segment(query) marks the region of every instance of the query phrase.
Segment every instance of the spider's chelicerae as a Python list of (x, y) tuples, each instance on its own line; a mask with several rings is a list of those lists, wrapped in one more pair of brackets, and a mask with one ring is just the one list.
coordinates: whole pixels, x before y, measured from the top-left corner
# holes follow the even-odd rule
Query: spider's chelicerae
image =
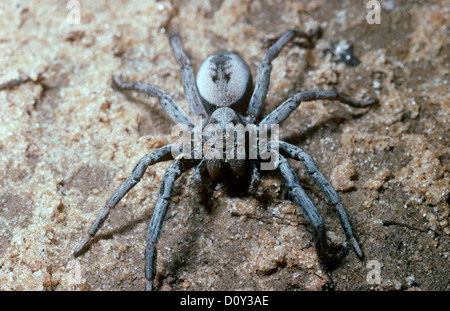
[[(235, 53), (227, 51), (218, 52), (208, 57), (200, 67), (196, 77), (189, 60), (183, 49), (179, 36), (175, 35), (170, 36), (170, 42), (176, 59), (180, 66), (185, 95), (193, 116), (203, 118), (202, 128), (215, 124), (224, 134), (229, 125), (255, 125), (258, 129), (264, 126), (273, 127), (286, 119), (302, 102), (316, 100), (336, 100), (356, 108), (364, 108), (376, 103), (376, 99), (358, 102), (335, 91), (306, 91), (300, 92), (289, 98), (264, 118), (260, 118), (260, 112), (268, 90), (273, 59), (288, 42), (293, 41), (304, 47), (311, 47), (318, 31), (314, 31), (308, 34), (292, 28), (277, 39), (267, 51), (260, 62), (254, 88), (250, 71), (243, 59)], [(130, 175), (110, 197), (92, 225), (87, 235), (76, 249), (73, 255), (77, 256), (85, 251), (88, 245), (111, 211), (130, 189), (138, 183), (149, 166), (162, 161), (173, 160), (164, 176), (158, 199), (146, 234), (145, 265), (146, 289), (151, 291), (156, 272), (157, 243), (160, 236), (175, 182), (184, 172), (195, 166), (194, 178), (200, 185), (205, 175), (212, 179), (225, 178), (239, 178), (246, 174), (250, 174), (249, 193), (254, 192), (259, 180), (260, 170), (258, 166), (264, 160), (259, 156), (250, 158), (248, 140), (244, 145), (244, 157), (238, 158), (222, 149), (208, 146), (206, 135), (202, 134), (201, 156), (192, 157), (190, 152), (177, 145), (181, 154), (177, 156), (173, 154), (174, 144), (164, 146), (145, 155), (137, 164)], [(278, 158), (276, 169), (280, 171), (289, 199), (299, 206), (302, 213), (313, 229), (315, 246), (320, 261), (326, 266), (337, 262), (346, 255), (350, 246), (361, 260), (363, 254), (355, 238), (341, 200), (336, 192), (319, 170), (311, 156), (297, 146), (278, 140), (266, 143), (268, 149), (275, 145)], [(294, 159), (302, 162), (308, 174), (326, 195), (336, 211), (348, 241), (348, 245), (339, 251), (327, 244), (323, 220), (320, 214), (301, 186), (293, 169), (286, 159)], [(141, 83), (125, 83), (113, 75), (113, 84), (120, 90), (131, 90), (145, 93), (158, 98), (160, 103), (173, 121), (190, 129), (194, 129), (194, 122), (173, 100), (170, 96), (158, 87)], [(215, 149), (219, 149), (219, 154), (225, 156), (216, 158), (204, 156)]]

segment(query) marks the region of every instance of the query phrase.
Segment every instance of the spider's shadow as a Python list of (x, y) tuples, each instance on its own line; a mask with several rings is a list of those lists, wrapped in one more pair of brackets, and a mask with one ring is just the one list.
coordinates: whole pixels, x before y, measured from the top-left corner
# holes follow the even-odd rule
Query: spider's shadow
[[(135, 93), (135, 91), (119, 90), (121, 94), (123, 94), (127, 100), (127, 101), (138, 105), (146, 109), (145, 118), (152, 118), (148, 121), (153, 123), (159, 127), (163, 128), (162, 133), (170, 133), (170, 128), (175, 124), (170, 118), (165, 110), (157, 102), (153, 102), (154, 98), (144, 95)], [(117, 90), (117, 87), (112, 86)]]
[[(102, 233), (98, 233), (94, 236), (86, 247), (83, 253), (87, 252), (92, 246), (102, 240), (107, 240), (111, 239), (115, 236), (117, 235), (121, 235), (128, 232), (132, 230), (138, 225), (145, 222), (149, 222), (151, 215), (148, 215), (148, 213), (145, 213), (145, 214), (134, 219), (119, 227)], [(122, 208), (119, 206), (115, 208)]]

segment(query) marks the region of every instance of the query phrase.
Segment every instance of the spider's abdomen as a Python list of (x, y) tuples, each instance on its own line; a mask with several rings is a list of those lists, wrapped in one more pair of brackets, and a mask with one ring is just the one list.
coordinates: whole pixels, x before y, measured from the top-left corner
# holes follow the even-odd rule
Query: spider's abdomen
[(243, 59), (235, 53), (227, 51), (222, 51), (213, 54), (206, 59), (199, 68), (196, 79), (196, 82), (199, 95), (203, 103), (211, 112), (220, 107), (228, 107), (242, 114), (245, 114), (252, 92), (252, 79), (250, 71), (247, 65)]

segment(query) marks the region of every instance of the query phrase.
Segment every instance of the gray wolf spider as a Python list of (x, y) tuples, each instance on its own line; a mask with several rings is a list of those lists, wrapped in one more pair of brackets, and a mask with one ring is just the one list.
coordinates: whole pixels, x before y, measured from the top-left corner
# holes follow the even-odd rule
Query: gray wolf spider
[[(289, 98), (264, 118), (259, 117), (268, 90), (272, 66), (272, 62), (286, 44), (291, 41), (299, 40), (298, 44), (304, 47), (310, 47), (319, 30), (308, 33), (292, 28), (278, 38), (268, 49), (260, 62), (254, 87), (250, 71), (244, 60), (234, 52), (224, 51), (215, 53), (207, 58), (200, 67), (196, 76), (188, 58), (177, 35), (170, 36), (170, 42), (177, 61), (181, 68), (181, 76), (187, 101), (194, 117), (201, 117), (204, 121), (203, 126), (214, 124), (225, 132), (226, 126), (240, 124), (245, 125), (254, 124), (258, 127), (265, 125), (272, 126), (285, 120), (302, 102), (316, 100), (336, 100), (356, 108), (366, 108), (376, 103), (378, 99), (371, 99), (361, 102), (356, 101), (335, 91), (306, 91), (300, 92)], [(363, 259), (363, 254), (354, 235), (342, 202), (335, 190), (319, 170), (313, 158), (297, 146), (281, 141), (277, 141), (278, 167), (290, 200), (299, 206), (305, 218), (312, 225), (316, 251), (321, 262), (326, 266), (333, 266), (343, 258), (351, 247), (359, 258)], [(248, 155), (240, 159), (232, 157), (219, 159), (203, 157), (197, 158), (179, 156), (174, 157), (170, 150), (177, 147), (171, 144), (148, 153), (137, 164), (130, 175), (110, 197), (92, 225), (87, 235), (75, 250), (74, 255), (78, 256), (86, 250), (91, 240), (107, 218), (110, 212), (132, 187), (138, 183), (149, 166), (162, 161), (173, 160), (164, 176), (159, 195), (146, 235), (145, 264), (146, 290), (152, 290), (156, 271), (157, 243), (160, 236), (175, 182), (180, 175), (195, 166), (194, 178), (201, 186), (203, 174), (209, 174), (212, 179), (221, 177), (234, 178), (250, 174), (249, 193), (253, 192), (258, 183), (260, 171), (257, 164), (261, 162), (260, 158), (250, 159)], [(288, 162), (288, 158), (301, 161), (308, 174), (325, 194), (336, 211), (348, 241), (348, 245), (341, 250), (333, 249), (327, 243), (323, 220), (320, 214), (301, 186), (293, 169)], [(113, 76), (113, 83), (117, 89), (137, 91), (159, 98), (159, 102), (174, 122), (192, 128), (194, 121), (174, 101), (166, 92), (158, 87), (138, 82), (124, 83), (117, 76)], [(275, 141), (269, 141), (269, 148)], [(204, 147), (204, 155), (209, 151)], [(203, 147), (206, 140), (203, 136)]]

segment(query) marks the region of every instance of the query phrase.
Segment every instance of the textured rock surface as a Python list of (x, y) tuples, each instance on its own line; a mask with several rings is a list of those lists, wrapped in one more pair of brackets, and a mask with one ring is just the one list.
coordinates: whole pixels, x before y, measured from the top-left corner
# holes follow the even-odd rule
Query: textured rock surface
[[(381, 104), (367, 111), (356, 111), (338, 103), (321, 101), (305, 103), (282, 124), (282, 138), (303, 148), (315, 158), (322, 171), (339, 191), (367, 258), (367, 262), (360, 262), (352, 252), (335, 271), (328, 273), (318, 264), (310, 232), (297, 208), (284, 198), (279, 176), (274, 173), (263, 176), (256, 197), (228, 195), (221, 185), (213, 191), (210, 209), (205, 209), (187, 173), (177, 184), (159, 248), (157, 280), (161, 290), (255, 290), (320, 290), (330, 288), (341, 290), (397, 290), (401, 289), (448, 290), (449, 194), (450, 190), (449, 1), (382, 1), (381, 24), (367, 24), (365, 2), (343, 1), (210, 1), (200, 2), (136, 1), (81, 1), (81, 23), (72, 25), (67, 22), (67, 1), (9, 1), (0, 3), (0, 84), (21, 77), (31, 80), (0, 92), (0, 290), (139, 290), (144, 288), (144, 237), (167, 162), (150, 167), (142, 180), (121, 202), (111, 215), (88, 252), (74, 260), (72, 253), (106, 200), (144, 154), (173, 140), (170, 134), (172, 123), (154, 98), (118, 92), (111, 87), (111, 75), (120, 74), (124, 80), (146, 82), (163, 87), (187, 112), (179, 72), (167, 39), (168, 29), (178, 32), (195, 69), (211, 53), (220, 49), (235, 49), (248, 62), (253, 74), (266, 48), (264, 42), (293, 27), (308, 30), (322, 24), (324, 33), (312, 51), (293, 46), (284, 49), (274, 63), (271, 86), (263, 113), (267, 114), (289, 96), (306, 89), (336, 89), (358, 99), (377, 96)], [(301, 181), (325, 218), (329, 240), (339, 244), (345, 241), (339, 222), (326, 200), (305, 173), (301, 164), (293, 163)], [(359, 65), (349, 66), (324, 51), (328, 49), (352, 45)], [(369, 259), (381, 263), (380, 284), (371, 284), (367, 280)], [(260, 216), (254, 217), (233, 216), (230, 212)], [(390, 226), (383, 226), (382, 221), (395, 222)]]

